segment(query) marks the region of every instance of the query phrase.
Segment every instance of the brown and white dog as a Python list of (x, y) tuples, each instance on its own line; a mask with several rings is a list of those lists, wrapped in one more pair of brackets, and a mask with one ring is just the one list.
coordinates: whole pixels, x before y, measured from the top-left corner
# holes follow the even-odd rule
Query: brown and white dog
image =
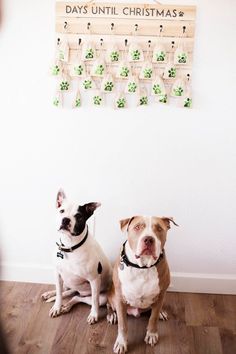
[(164, 246), (166, 241), (167, 232), (170, 228), (170, 222), (178, 226), (172, 218), (164, 217), (150, 217), (136, 216), (120, 221), (121, 231), (127, 231), (128, 239), (123, 246), (121, 253), (115, 265), (113, 273), (113, 285), (108, 295), (108, 313), (107, 318), (109, 323), (115, 323), (117, 314), (118, 322), (118, 335), (113, 349), (115, 353), (123, 353), (127, 351), (128, 338), (127, 325), (127, 313), (138, 317), (140, 313), (151, 309), (151, 315), (149, 319), (146, 335), (144, 341), (154, 347), (158, 340), (157, 324), (160, 316), (164, 298), (167, 289), (170, 283), (170, 274), (164, 250)]

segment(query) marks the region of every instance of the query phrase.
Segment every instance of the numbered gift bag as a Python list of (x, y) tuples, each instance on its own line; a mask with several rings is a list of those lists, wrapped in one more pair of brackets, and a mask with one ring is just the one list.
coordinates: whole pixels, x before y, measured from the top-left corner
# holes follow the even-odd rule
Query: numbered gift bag
[(174, 54), (174, 64), (179, 65), (183, 65), (188, 64), (189, 60), (189, 56), (187, 51), (184, 49), (184, 45), (182, 44), (180, 44), (177, 48)]
[(139, 62), (144, 60), (144, 56), (142, 48), (137, 43), (133, 43), (129, 46), (128, 55), (128, 61), (131, 62)]
[(69, 52), (70, 50), (68, 41), (65, 36), (60, 42), (60, 43), (58, 47), (57, 54), (57, 59), (63, 62), (69, 62)]
[(175, 65), (169, 62), (166, 66), (164, 72), (163, 76), (165, 80), (166, 79), (172, 79), (176, 78), (177, 72)]
[(80, 108), (82, 103), (81, 98), (80, 90), (78, 88), (78, 90), (75, 97), (73, 104), (73, 108)]
[(96, 90), (92, 98), (92, 104), (95, 106), (102, 106), (104, 103), (104, 97), (101, 91), (100, 90)]
[(156, 95), (155, 101), (159, 103), (167, 104), (168, 102), (168, 95), (165, 93), (157, 96)]
[(148, 96), (146, 88), (142, 87), (144, 88), (141, 88), (139, 92), (138, 97), (137, 105), (140, 106), (144, 106), (148, 105)]
[(71, 79), (69, 75), (65, 73), (63, 73), (59, 80), (59, 85), (58, 89), (61, 91), (65, 91), (63, 92), (69, 91), (71, 84)]
[(108, 46), (105, 57), (106, 62), (110, 64), (114, 63), (118, 63), (120, 59), (121, 55), (119, 50), (117, 46), (118, 45), (111, 44), (113, 45)]
[(162, 44), (158, 44), (154, 47), (152, 61), (154, 63), (166, 63), (167, 59), (167, 53), (164, 45)]
[(192, 91), (190, 87), (187, 87), (185, 94), (182, 101), (182, 106), (186, 108), (192, 108)]
[(115, 85), (115, 83), (112, 75), (111, 74), (107, 74), (103, 79), (101, 84), (101, 88), (102, 92), (106, 93), (110, 93), (114, 91)]
[(139, 78), (143, 80), (148, 80), (152, 79), (153, 75), (153, 68), (152, 63), (148, 62), (150, 61), (145, 61), (142, 66), (140, 73)]
[(122, 61), (119, 66), (117, 72), (117, 78), (126, 79), (131, 75), (131, 68), (129, 63), (125, 61)]
[(54, 63), (53, 64), (50, 69), (51, 73), (51, 75), (56, 76), (58, 76), (62, 74), (63, 66), (61, 61), (57, 59), (56, 59)]
[(82, 51), (81, 59), (84, 61), (90, 61), (96, 59), (96, 50), (94, 45), (91, 42), (87, 42), (83, 44)]
[(86, 91), (91, 90), (96, 88), (96, 85), (94, 81), (91, 76), (86, 76), (81, 83), (81, 86), (85, 92)]
[(106, 72), (106, 67), (105, 63), (103, 59), (99, 59), (95, 61), (92, 67), (91, 74), (91, 76), (96, 77), (104, 77), (104, 76)]
[(138, 92), (139, 88), (139, 84), (137, 78), (133, 75), (129, 77), (125, 88), (125, 93), (129, 93), (130, 94)]
[(114, 105), (116, 109), (125, 108), (127, 107), (127, 101), (124, 93), (120, 93), (116, 96), (115, 100)]
[(63, 107), (63, 96), (61, 91), (56, 91), (56, 92), (53, 98), (53, 105), (56, 107)]
[(166, 91), (165, 86), (163, 81), (160, 77), (156, 77), (153, 81), (152, 83), (151, 90), (151, 94), (154, 96), (160, 96), (166, 94)]
[(84, 62), (78, 59), (72, 66), (72, 70), (71, 74), (72, 76), (81, 77), (81, 78), (86, 76), (86, 68)]
[(180, 97), (184, 96), (185, 92), (185, 84), (183, 79), (179, 78), (180, 79), (176, 79), (171, 89), (171, 96), (174, 97)]

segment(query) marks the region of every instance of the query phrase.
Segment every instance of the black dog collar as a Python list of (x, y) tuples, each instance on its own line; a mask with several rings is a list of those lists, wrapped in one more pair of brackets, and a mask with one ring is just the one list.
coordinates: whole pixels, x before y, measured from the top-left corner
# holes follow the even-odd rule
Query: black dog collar
[(125, 245), (127, 241), (125, 241), (125, 242), (122, 249), (120, 262), (121, 270), (123, 269), (122, 264), (123, 266), (123, 262), (126, 266), (129, 266), (141, 269), (148, 269), (152, 267), (157, 265), (157, 264), (161, 262), (161, 261), (164, 257), (165, 253), (163, 248), (161, 255), (160, 253), (160, 255), (158, 259), (154, 264), (149, 267), (145, 266), (140, 266), (137, 264), (130, 262), (125, 252)]
[(85, 237), (77, 244), (69, 248), (66, 248), (62, 242), (61, 241), (60, 239), (61, 244), (57, 243), (55, 244), (58, 246), (59, 250), (58, 254), (57, 252), (57, 257), (59, 257), (63, 259), (64, 257), (62, 253), (60, 252), (62, 251), (68, 253), (72, 252), (80, 247), (84, 244), (87, 239), (88, 235), (88, 228), (87, 226), (87, 231)]

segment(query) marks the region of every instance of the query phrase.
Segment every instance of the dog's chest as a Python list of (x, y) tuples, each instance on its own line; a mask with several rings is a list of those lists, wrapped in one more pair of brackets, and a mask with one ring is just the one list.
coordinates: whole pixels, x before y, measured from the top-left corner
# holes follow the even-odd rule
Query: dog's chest
[(118, 273), (119, 277), (121, 283), (122, 293), (127, 303), (132, 306), (143, 309), (150, 307), (152, 305), (160, 291), (158, 273), (156, 267), (152, 267), (149, 269), (139, 269), (125, 266), (123, 270), (119, 269)]

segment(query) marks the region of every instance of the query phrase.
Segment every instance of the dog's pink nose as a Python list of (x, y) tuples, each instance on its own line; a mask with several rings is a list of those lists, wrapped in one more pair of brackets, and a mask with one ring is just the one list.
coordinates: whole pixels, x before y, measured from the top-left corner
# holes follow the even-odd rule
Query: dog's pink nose
[(149, 247), (153, 245), (154, 241), (154, 240), (152, 236), (148, 236), (146, 237), (145, 237), (144, 241), (145, 245)]

